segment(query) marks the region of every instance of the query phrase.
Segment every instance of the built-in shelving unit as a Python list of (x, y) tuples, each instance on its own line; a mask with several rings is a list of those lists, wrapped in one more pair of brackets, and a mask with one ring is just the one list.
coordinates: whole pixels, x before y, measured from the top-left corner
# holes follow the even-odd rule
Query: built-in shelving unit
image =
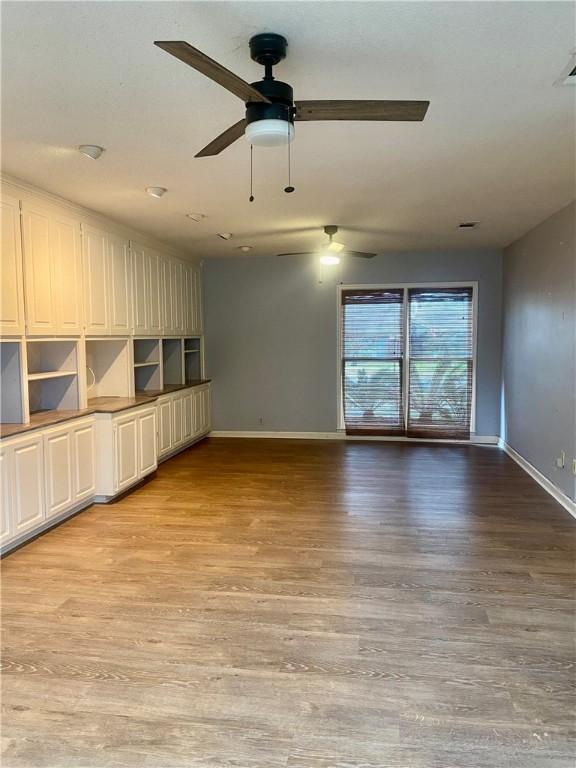
[(31, 414), (41, 411), (52, 410), (76, 410), (80, 408), (78, 372), (78, 339), (27, 339), (27, 372), (29, 408)]
[(133, 386), (130, 350), (131, 340), (127, 338), (113, 338), (86, 339), (86, 348), (87, 390), (89, 399), (101, 397), (131, 397)]
[(202, 378), (203, 374), (203, 365), (201, 341), (199, 337), (184, 338), (184, 377), (185, 383), (192, 381), (196, 381)]
[(1, 379), (0, 394), (0, 423), (15, 424), (27, 421), (27, 409), (24, 401), (25, 397), (22, 375), (22, 343), (18, 340), (0, 341), (0, 375)]
[(136, 392), (157, 391), (162, 388), (162, 372), (161, 339), (137, 338), (133, 340), (134, 348), (133, 362), (134, 376), (134, 388)]

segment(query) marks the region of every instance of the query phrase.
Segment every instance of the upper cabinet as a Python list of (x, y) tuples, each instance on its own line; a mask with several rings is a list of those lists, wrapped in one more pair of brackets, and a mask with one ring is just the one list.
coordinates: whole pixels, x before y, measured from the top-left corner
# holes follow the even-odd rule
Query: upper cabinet
[(132, 328), (132, 282), (131, 259), (129, 244), (127, 240), (94, 227), (82, 225), (82, 234), (85, 296), (84, 300), (85, 310), (85, 327), (87, 335), (128, 335)]
[(3, 195), (2, 202), (1, 220), (0, 303), (0, 335), (8, 335), (13, 334), (20, 335), (24, 333), (24, 312), (20, 218), (20, 201)]
[(2, 233), (0, 304), (0, 335), (57, 336), (94, 336), (127, 335), (159, 337), (166, 336), (200, 336), (202, 331), (201, 272), (199, 267), (140, 243), (131, 241), (99, 224), (95, 217), (84, 220), (81, 211), (77, 215), (72, 208), (24, 192), (19, 200), (17, 190), (14, 196), (2, 194)]

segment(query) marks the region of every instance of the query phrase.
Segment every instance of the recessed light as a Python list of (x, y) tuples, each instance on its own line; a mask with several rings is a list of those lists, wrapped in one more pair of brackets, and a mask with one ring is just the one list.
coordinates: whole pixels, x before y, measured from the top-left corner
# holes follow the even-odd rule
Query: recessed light
[(479, 222), (475, 221), (471, 221), (467, 222), (463, 222), (458, 225), (458, 228), (464, 229), (468, 229), (475, 228), (479, 225)]
[(79, 145), (77, 148), (79, 152), (85, 156), (95, 160), (99, 159), (105, 150), (103, 147), (96, 145)]
[(246, 245), (241, 245), (243, 246), (238, 246), (238, 250), (239, 250), (242, 252), (248, 252), (252, 250), (252, 246)]
[(217, 236), (222, 239), (227, 241), (231, 239), (233, 237), (232, 233), (217, 233)]
[(192, 220), (196, 222), (199, 222), (206, 218), (206, 215), (201, 213), (187, 213), (186, 216)]
[(154, 186), (149, 186), (151, 187), (146, 187), (145, 191), (151, 196), (155, 198), (160, 198), (168, 191), (166, 188)]

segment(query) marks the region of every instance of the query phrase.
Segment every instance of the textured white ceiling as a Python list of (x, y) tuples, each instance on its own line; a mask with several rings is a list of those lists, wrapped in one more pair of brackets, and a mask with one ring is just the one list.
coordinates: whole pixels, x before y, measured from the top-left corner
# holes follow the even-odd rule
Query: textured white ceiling
[[(252, 244), (256, 256), (313, 247), (322, 242), (321, 226), (330, 222), (343, 226), (338, 239), (355, 249), (376, 250), (500, 246), (514, 239), (574, 198), (574, 115), (576, 88), (553, 86), (574, 45), (575, 5), (568, 2), (237, 2), (2, 2), (2, 158), (4, 171), (108, 215), (202, 257), (235, 255), (239, 244)], [(194, 159), (194, 153), (244, 114), (241, 101), (153, 45), (155, 39), (185, 39), (250, 81), (261, 78), (261, 68), (249, 59), (248, 37), (260, 31), (278, 31), (289, 39), (289, 57), (275, 70), (278, 77), (293, 84), (296, 99), (341, 98), (430, 99), (431, 105), (424, 123), (298, 123), (292, 152), (295, 193), (286, 196), (286, 149), (261, 149), (255, 153), (255, 203), (249, 204), (249, 148), (243, 139), (215, 158)], [(84, 158), (71, 148), (81, 143), (99, 143), (108, 149), (98, 163)], [(158, 201), (143, 192), (148, 184), (168, 187), (169, 193)], [(480, 220), (478, 230), (457, 231), (456, 224), (465, 220)], [(208, 217), (198, 225), (184, 216), (189, 211), (203, 212)], [(235, 233), (228, 243), (214, 236), (223, 231)]]

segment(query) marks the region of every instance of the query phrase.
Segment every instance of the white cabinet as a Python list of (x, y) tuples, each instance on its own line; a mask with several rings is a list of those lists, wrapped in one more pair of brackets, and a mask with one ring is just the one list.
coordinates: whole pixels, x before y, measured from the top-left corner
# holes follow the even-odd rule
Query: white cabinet
[(71, 436), (70, 429), (66, 427), (58, 430), (51, 430), (44, 434), (44, 452), (46, 497), (46, 519), (64, 512), (74, 505), (74, 497), (72, 473), (72, 467)]
[(162, 281), (163, 295), (163, 333), (166, 335), (174, 335), (175, 331), (173, 317), (172, 294), (172, 263), (170, 259), (162, 258), (162, 269), (163, 277)]
[(139, 336), (148, 335), (158, 337), (163, 334), (164, 316), (163, 312), (164, 300), (164, 287), (163, 262), (160, 253), (131, 241), (133, 284), (133, 321), (134, 335)]
[(182, 406), (183, 442), (187, 442), (192, 439), (194, 432), (194, 395), (192, 390), (186, 390), (182, 398)]
[(57, 210), (51, 216), (51, 234), (50, 239), (56, 295), (56, 332), (73, 335), (81, 333), (83, 324), (83, 286), (80, 229), (79, 222)]
[(46, 211), (25, 202), (22, 207), (22, 218), (24, 257), (26, 326), (28, 334), (36, 334), (55, 333), (57, 328), (55, 298), (56, 294), (55, 285), (54, 265), (50, 256), (50, 217)]
[(211, 408), (210, 399), (210, 389), (207, 384), (197, 388), (194, 393), (195, 401), (195, 434), (206, 434), (210, 429), (211, 422), (210, 413)]
[(3, 545), (13, 537), (13, 521), (12, 498), (11, 488), (12, 480), (12, 476), (10, 456), (10, 450), (3, 445), (0, 448), (0, 544)]
[(174, 395), (172, 399), (173, 432), (173, 447), (177, 447), (181, 445), (183, 441), (183, 395), (179, 392)]
[(149, 335), (156, 336), (160, 336), (162, 333), (163, 318), (162, 313), (163, 295), (162, 278), (163, 277), (161, 260), (160, 256), (157, 252), (146, 249), (147, 276), (146, 289), (148, 313), (147, 331)]
[(128, 335), (132, 327), (132, 275), (129, 242), (122, 238), (90, 226), (82, 225), (82, 236), (85, 294), (85, 321), (86, 333), (90, 335)]
[(131, 241), (130, 246), (132, 257), (133, 289), (133, 329), (136, 336), (148, 334), (147, 303), (146, 287), (147, 285), (147, 263), (145, 249), (139, 246), (135, 243)]
[(22, 210), (26, 330), (29, 335), (49, 334), (79, 334), (82, 329), (82, 270), (80, 248), (80, 223), (59, 210), (23, 201)]
[(172, 397), (169, 395), (159, 399), (157, 402), (158, 426), (158, 457), (161, 458), (172, 450)]
[(132, 323), (132, 275), (130, 250), (128, 241), (119, 237), (109, 235), (108, 240), (109, 264), (109, 321), (111, 334), (127, 335), (131, 331)]
[(24, 334), (24, 308), (20, 218), (20, 205), (19, 200), (3, 195), (1, 205), (1, 216), (0, 225), (1, 229), (0, 294), (0, 335)]
[(143, 406), (125, 411), (120, 414), (96, 414), (97, 475), (95, 496), (98, 500), (112, 497), (133, 485), (157, 467), (157, 446), (156, 442), (157, 418), (155, 406)]
[(45, 520), (45, 501), (43, 447), (43, 439), (41, 434), (35, 433), (28, 437), (11, 442), (9, 447), (11, 464), (12, 480), (12, 508), (13, 532), (16, 537), (40, 525)]
[(156, 469), (157, 465), (156, 434), (156, 409), (153, 407), (138, 414), (138, 466), (139, 476), (143, 477)]
[(138, 457), (138, 428), (136, 415), (133, 411), (115, 420), (114, 427), (115, 484), (115, 490), (119, 491), (135, 483), (139, 478)]
[(72, 444), (72, 469), (74, 496), (74, 502), (78, 503), (95, 495), (96, 485), (96, 461), (95, 438), (95, 428), (94, 419), (72, 422), (71, 432)]

